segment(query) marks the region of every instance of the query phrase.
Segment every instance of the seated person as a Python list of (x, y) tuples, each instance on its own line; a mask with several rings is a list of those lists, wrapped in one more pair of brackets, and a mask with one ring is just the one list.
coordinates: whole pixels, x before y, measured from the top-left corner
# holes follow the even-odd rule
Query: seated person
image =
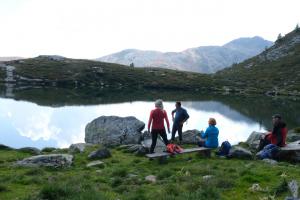
[(218, 139), (219, 131), (217, 127), (215, 127), (216, 125), (216, 120), (213, 118), (209, 118), (208, 125), (209, 123), (209, 126), (204, 133), (203, 130), (200, 134), (200, 137), (205, 140), (203, 140), (199, 141), (198, 144), (200, 147), (214, 148), (217, 148), (218, 146)]
[(259, 148), (258, 150), (262, 150), (266, 145), (271, 144), (281, 147), (284, 147), (286, 144), (287, 128), (286, 124), (282, 119), (282, 117), (278, 114), (277, 114), (272, 117), (273, 128), (272, 131), (265, 134), (260, 141)]

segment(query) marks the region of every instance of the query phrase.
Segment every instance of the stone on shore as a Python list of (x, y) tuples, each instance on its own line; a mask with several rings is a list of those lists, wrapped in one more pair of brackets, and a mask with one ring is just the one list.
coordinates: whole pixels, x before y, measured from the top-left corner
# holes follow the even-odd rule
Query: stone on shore
[(246, 142), (252, 150), (253, 149), (258, 149), (258, 148), (260, 141), (261, 138), (264, 133), (260, 132), (253, 131), (250, 135), (246, 141)]
[(101, 144), (109, 146), (116, 146), (124, 144), (139, 144), (141, 137), (141, 131), (144, 129), (145, 125), (142, 121), (139, 120), (134, 117), (128, 117), (106, 116), (102, 116), (92, 121), (93, 122), (88, 123), (85, 129), (85, 142), (93, 144)]
[(253, 157), (252, 153), (248, 150), (242, 147), (238, 146), (233, 146), (230, 150), (230, 151), (227, 157), (230, 158), (246, 159), (252, 159)]
[(54, 168), (63, 167), (70, 167), (73, 161), (73, 156), (68, 154), (50, 154), (48, 155), (41, 155), (29, 157), (17, 162), (16, 164), (19, 166), (28, 167), (37, 167), (41, 166), (48, 167), (56, 167)]
[[(198, 130), (194, 129), (195, 130), (188, 130), (182, 133), (182, 144), (193, 144), (197, 145), (200, 140), (200, 133), (202, 133)], [(178, 139), (178, 136), (175, 138)]]

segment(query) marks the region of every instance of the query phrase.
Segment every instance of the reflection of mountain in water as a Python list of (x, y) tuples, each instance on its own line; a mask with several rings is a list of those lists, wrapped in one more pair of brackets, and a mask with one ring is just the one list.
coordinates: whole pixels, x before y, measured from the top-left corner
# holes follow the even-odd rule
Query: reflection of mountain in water
[(216, 112), (220, 113), (228, 118), (229, 118), (234, 121), (244, 122), (249, 123), (256, 123), (252, 119), (244, 115), (224, 104), (216, 101), (202, 101), (200, 102), (185, 102), (184, 105), (185, 106), (188, 108), (193, 108), (193, 109), (205, 111), (210, 112)]

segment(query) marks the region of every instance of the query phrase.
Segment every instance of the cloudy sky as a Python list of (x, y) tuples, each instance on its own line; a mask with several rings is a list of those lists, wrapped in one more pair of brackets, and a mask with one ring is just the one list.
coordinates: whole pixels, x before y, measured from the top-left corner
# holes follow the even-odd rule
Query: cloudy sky
[(222, 45), (231, 40), (241, 37), (261, 36), (266, 39), (274, 41), (279, 33), (285, 34), (292, 30), (300, 20), (300, 0), (295, 0), (0, 0), (0, 56), (16, 56), (31, 57), (43, 54), (56, 54), (76, 58), (95, 58), (128, 48), (134, 48), (146, 50), (173, 51), (181, 51), (188, 48), (206, 45)]

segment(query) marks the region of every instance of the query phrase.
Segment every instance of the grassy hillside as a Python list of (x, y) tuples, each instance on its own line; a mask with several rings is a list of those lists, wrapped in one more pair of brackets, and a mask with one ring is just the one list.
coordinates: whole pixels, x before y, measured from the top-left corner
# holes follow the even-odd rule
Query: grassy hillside
[(281, 39), (276, 42), (274, 46), (268, 49), (261, 54), (232, 67), (221, 71), (214, 76), (223, 84), (232, 88), (237, 88), (255, 91), (260, 91), (271, 94), (300, 95), (300, 31), (293, 31)]
[[(114, 64), (85, 60), (66, 59), (59, 61), (48, 59), (44, 57), (38, 57), (36, 58), (9, 62), (9, 64), (15, 66), (16, 68), (15, 74), (18, 84), (23, 84), (52, 85), (68, 87), (81, 87), (85, 86), (101, 88), (149, 88), (172, 89), (198, 89), (211, 87), (212, 80), (209, 76), (201, 74), (154, 68), (136, 68)], [(27, 80), (20, 78), (24, 76)], [(41, 79), (39, 80), (31, 80), (33, 79)]]
[[(118, 199), (127, 200), (177, 200), (226, 199), (230, 200), (251, 199), (267, 199), (273, 196), (277, 199), (282, 199), (286, 196), (290, 195), (287, 188), (287, 182), (293, 179), (300, 181), (299, 166), (285, 163), (281, 163), (277, 165), (270, 165), (262, 161), (230, 160), (213, 157), (208, 159), (201, 157), (197, 154), (183, 155), (177, 156), (173, 158), (169, 158), (167, 164), (160, 164), (155, 160), (150, 161), (144, 157), (138, 157), (129, 153), (125, 153), (119, 149), (112, 149), (112, 158), (103, 160), (106, 164), (101, 167), (86, 168), (86, 164), (90, 162), (87, 158), (88, 153), (96, 147), (92, 147), (87, 152), (75, 154), (74, 164), (70, 168), (64, 169), (38, 168), (25, 168), (17, 167), (13, 165), (15, 161), (30, 156), (28, 153), (22, 153), (15, 150), (0, 150), (0, 199), (12, 199), (29, 200), (45, 199), (52, 200), (75, 199), (103, 200), (109, 199), (114, 200)], [(157, 176), (157, 183), (151, 183), (144, 179), (149, 175), (153, 175)], [(252, 184), (260, 184), (261, 191), (251, 191)], [(207, 180), (202, 176), (211, 175), (213, 177)], [(58, 152), (65, 152), (68, 150), (58, 150)]]

